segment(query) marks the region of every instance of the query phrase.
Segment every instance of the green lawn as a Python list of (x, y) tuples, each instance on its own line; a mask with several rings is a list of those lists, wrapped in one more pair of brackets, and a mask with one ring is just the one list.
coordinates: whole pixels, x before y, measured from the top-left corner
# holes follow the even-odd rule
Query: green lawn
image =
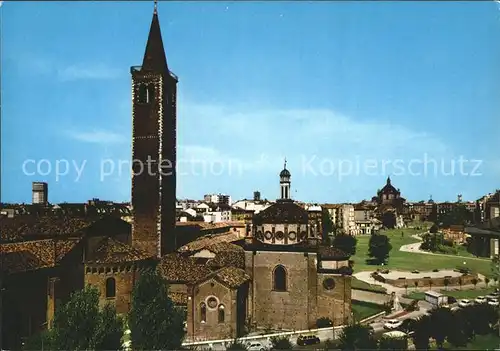
[[(500, 336), (493, 334), (489, 334), (487, 335), (476, 335), (475, 337), (467, 346), (463, 347), (456, 348), (445, 342), (443, 346), (445, 350), (494, 350), (500, 348)], [(432, 351), (437, 349), (437, 348), (434, 342), (431, 346)]]
[(386, 289), (385, 288), (378, 285), (369, 284), (369, 283), (356, 279), (358, 278), (352, 277), (351, 285), (352, 289), (356, 289), (374, 292), (379, 293), (386, 293)]
[[(474, 272), (489, 276), (491, 275), (491, 265), (489, 260), (480, 260), (457, 256), (458, 257), (432, 256), (425, 254), (398, 251), (402, 245), (418, 242), (418, 240), (411, 237), (411, 235), (423, 232), (423, 230), (407, 229), (393, 229), (382, 232), (389, 237), (392, 247), (388, 261), (384, 268), (411, 271), (416, 269), (422, 271), (430, 271), (436, 268), (441, 269), (454, 269), (458, 267), (467, 267)], [(361, 236), (357, 237), (356, 255), (351, 257), (354, 262), (354, 272), (365, 271), (373, 271), (382, 266), (370, 265), (366, 264), (367, 255), (368, 251), (369, 235)], [(405, 234), (401, 236), (402, 231)]]
[(361, 301), (352, 301), (352, 310), (354, 317), (356, 321), (360, 321), (366, 318), (376, 314), (380, 312), (384, 311), (383, 307), (379, 305), (367, 302)]
[[(479, 296), (484, 296), (489, 294), (494, 291), (494, 288), (476, 288), (478, 289), (458, 290), (440, 290), (441, 293), (454, 297), (458, 299), (471, 299), (475, 298)], [(425, 299), (425, 292), (416, 291), (404, 296), (412, 299), (423, 300)]]

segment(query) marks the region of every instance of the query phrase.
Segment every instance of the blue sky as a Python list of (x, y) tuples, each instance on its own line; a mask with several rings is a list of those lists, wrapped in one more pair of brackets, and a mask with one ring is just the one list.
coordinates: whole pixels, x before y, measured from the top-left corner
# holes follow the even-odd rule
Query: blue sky
[[(201, 198), (205, 193), (224, 192), (236, 199), (252, 196), (253, 190), (260, 190), (264, 198), (275, 199), (279, 194), (278, 176), (286, 156), (292, 176), (293, 196), (298, 200), (317, 202), (353, 202), (371, 198), (389, 175), (408, 200), (453, 200), (459, 192), (469, 201), (500, 187), (500, 100), (500, 9), (492, 2), (385, 2), (240, 2), (159, 2), (159, 16), (169, 67), (178, 77), (178, 154), (180, 161), (178, 198)], [(131, 82), (129, 66), (141, 64), (152, 14), (153, 2), (5, 2), (0, 9), (2, 13), (2, 202), (30, 202), (32, 181), (48, 181), (50, 202), (76, 202), (95, 197), (119, 201), (130, 200), (130, 173), (123, 167), (103, 176), (100, 165), (131, 160)], [(55, 170), (57, 160), (62, 174), (67, 159), (71, 168), (57, 179)], [(459, 157), (468, 160), (459, 171)], [(79, 177), (74, 165), (83, 170)]]

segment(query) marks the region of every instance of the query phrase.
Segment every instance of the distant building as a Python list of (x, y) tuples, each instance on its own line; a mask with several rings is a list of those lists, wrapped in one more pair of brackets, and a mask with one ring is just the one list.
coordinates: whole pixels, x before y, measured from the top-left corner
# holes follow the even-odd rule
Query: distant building
[(356, 226), (354, 209), (354, 205), (350, 204), (324, 204), (320, 206), (327, 211), (329, 215), (332, 222), (336, 228), (341, 229), (347, 234), (352, 235), (356, 235)]
[(33, 182), (32, 185), (32, 203), (35, 204), (44, 204), (44, 205), (48, 204), (48, 184), (45, 182)]
[(260, 201), (261, 199), (261, 193), (259, 191), (255, 191), (254, 194), (254, 198), (253, 196), (254, 201)]
[(204, 201), (207, 202), (217, 204), (222, 204), (231, 205), (232, 201), (231, 196), (224, 194), (218, 193), (220, 194), (210, 194), (204, 195)]

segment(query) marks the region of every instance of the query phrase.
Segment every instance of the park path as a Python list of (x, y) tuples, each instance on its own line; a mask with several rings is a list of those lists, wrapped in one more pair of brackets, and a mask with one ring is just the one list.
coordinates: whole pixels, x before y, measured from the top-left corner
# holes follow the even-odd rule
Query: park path
[(426, 251), (420, 249), (420, 247), (422, 239), (420, 236), (422, 234), (415, 234), (417, 235), (412, 235), (412, 238), (418, 239), (420, 241), (415, 243), (410, 244), (402, 245), (399, 250), (403, 252), (407, 252), (425, 254), (437, 256), (449, 257), (456, 258), (461, 258), (475, 260), (486, 261), (490, 260), (488, 258), (468, 257), (454, 255), (444, 254), (439, 254)]

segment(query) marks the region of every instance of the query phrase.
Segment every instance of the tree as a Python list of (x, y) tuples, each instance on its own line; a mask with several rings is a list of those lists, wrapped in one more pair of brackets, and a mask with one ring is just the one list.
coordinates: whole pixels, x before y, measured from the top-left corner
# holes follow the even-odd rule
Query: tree
[(272, 349), (277, 350), (288, 350), (293, 348), (293, 346), (289, 338), (290, 337), (280, 336), (275, 336), (270, 338), (271, 343), (272, 345)]
[(419, 288), (418, 287), (419, 282), (418, 281), (414, 281), (415, 289)]
[(328, 245), (329, 243), (330, 245), (330, 236), (334, 234), (336, 230), (336, 228), (333, 222), (327, 209), (323, 207), (322, 212), (322, 235), (323, 243)]
[(444, 278), (443, 283), (445, 287), (446, 291), (447, 289), (447, 288), (450, 282), (450, 279), (448, 278)]
[(440, 307), (430, 312), (430, 316), (431, 330), (430, 336), (434, 338), (439, 349), (443, 349), (443, 344), (446, 339), (450, 334), (454, 332), (451, 327), (453, 319), (453, 314), (449, 308)]
[(343, 328), (342, 332), (339, 338), (339, 343), (338, 347), (342, 350), (351, 350), (349, 351), (376, 349), (377, 345), (376, 340), (373, 338), (372, 333), (369, 327), (364, 325), (358, 324), (352, 324), (354, 325), (349, 325)]
[(465, 205), (461, 204), (454, 207), (452, 211), (438, 215), (438, 221), (443, 228), (448, 228), (452, 225), (465, 225), (468, 223), (472, 222), (473, 218), (473, 213), (468, 210)]
[(491, 264), (491, 268), (492, 276), (496, 284), (500, 277), (500, 259), (498, 255), (495, 255), (492, 259)]
[(486, 287), (488, 287), (490, 280), (488, 277), (485, 277), (485, 281)]
[(478, 279), (476, 278), (472, 278), (471, 282), (474, 286), (475, 289), (476, 287), (476, 286), (478, 283)]
[(353, 236), (345, 234), (337, 234), (334, 238), (332, 244), (332, 246), (339, 249), (347, 254), (351, 255), (349, 256), (354, 256), (356, 252), (357, 239)]
[[(50, 347), (54, 349), (77, 350), (116, 350), (121, 349), (121, 339), (123, 335), (123, 320), (117, 316), (114, 308), (110, 305), (106, 305), (101, 312), (99, 309), (99, 293), (97, 289), (93, 287), (88, 286), (83, 290), (79, 291), (72, 294), (69, 301), (58, 309), (55, 314), (52, 328), (46, 332), (45, 340), (50, 341)], [(49, 347), (44, 344), (44, 348)]]
[(132, 295), (132, 307), (129, 314), (129, 327), (131, 331), (131, 336), (132, 346), (134, 350), (152, 350), (167, 349), (172, 350), (179, 349), (185, 334), (183, 323), (184, 319), (183, 313), (179, 309), (175, 307), (172, 301), (168, 296), (168, 286), (161, 276), (155, 271), (148, 271), (142, 274), (134, 288)]
[(429, 233), (435, 234), (438, 233), (438, 229), (439, 229), (437, 225), (435, 224), (433, 224), (429, 230)]
[(227, 344), (225, 349), (228, 351), (244, 351), (248, 350), (248, 348), (244, 343), (237, 339), (234, 339), (228, 346)]
[(389, 239), (386, 235), (377, 234), (370, 237), (369, 246), (368, 256), (371, 257), (374, 262), (378, 264), (383, 263), (388, 259), (392, 246)]
[(432, 327), (429, 315), (425, 315), (417, 319), (416, 323), (414, 327), (414, 332), (412, 336), (413, 341), (416, 349), (419, 350), (429, 350), (429, 339), (431, 335), (431, 329)]
[(408, 342), (406, 337), (382, 337), (379, 342), (379, 350), (404, 351), (408, 350)]
[(450, 329), (454, 331), (447, 336), (447, 341), (456, 348), (466, 346), (469, 341), (473, 338), (473, 330), (471, 325), (467, 318), (466, 313), (463, 309), (453, 312), (453, 317), (451, 323)]

